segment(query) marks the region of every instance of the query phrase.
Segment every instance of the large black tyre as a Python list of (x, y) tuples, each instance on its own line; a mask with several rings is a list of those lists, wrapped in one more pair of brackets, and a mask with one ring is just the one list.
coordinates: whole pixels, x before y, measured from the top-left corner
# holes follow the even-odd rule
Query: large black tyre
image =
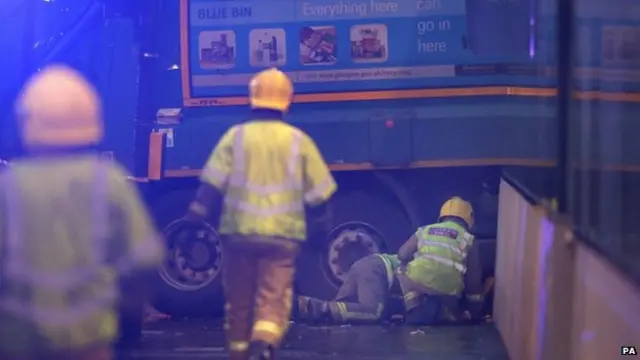
[[(331, 207), (333, 212), (334, 236), (342, 228), (349, 228), (343, 224), (351, 224), (356, 227), (362, 224), (369, 224), (379, 232), (381, 236), (373, 238), (380, 252), (395, 252), (403, 242), (409, 238), (413, 230), (409, 219), (401, 205), (393, 197), (377, 191), (373, 187), (369, 190), (340, 190), (331, 201)], [(327, 246), (321, 251), (304, 246), (298, 259), (295, 289), (298, 294), (329, 300), (334, 297), (340, 284), (329, 269), (329, 246), (332, 240), (327, 238)], [(349, 261), (348, 268), (357, 258), (352, 257)]]
[(154, 280), (154, 306), (160, 311), (176, 316), (219, 316), (223, 313), (224, 301), (221, 275), (222, 250), (219, 244), (219, 239), (214, 229), (205, 223), (199, 225), (198, 231), (205, 233), (204, 247), (198, 247), (199, 253), (214, 254), (210, 257), (212, 265), (203, 265), (211, 268), (211, 275), (207, 275), (204, 287), (188, 286), (188, 277), (180, 275), (180, 267), (178, 259), (176, 244), (176, 238), (182, 228), (193, 225), (181, 220), (186, 212), (190, 201), (194, 198), (195, 188), (186, 188), (173, 191), (163, 195), (153, 204), (152, 208), (158, 228), (163, 232), (168, 251), (166, 260)]

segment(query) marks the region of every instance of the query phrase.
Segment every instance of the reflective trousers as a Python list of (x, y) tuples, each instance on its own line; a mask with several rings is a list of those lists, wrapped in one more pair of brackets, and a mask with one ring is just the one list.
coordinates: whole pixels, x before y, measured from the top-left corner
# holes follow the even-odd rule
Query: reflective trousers
[(287, 330), (291, 311), (292, 288), (298, 244), (291, 240), (267, 237), (233, 235), (224, 237), (223, 242), (225, 258), (223, 268), (223, 277), (226, 301), (226, 321), (225, 326), (230, 360), (247, 360), (249, 344), (253, 341), (263, 341), (275, 347), (279, 345)]
[(51, 360), (111, 360), (113, 359), (110, 347), (106, 346), (83, 350), (36, 354), (32, 355), (19, 355), (7, 354), (0, 352), (0, 359), (5, 360), (44, 360), (42, 359)]
[(356, 262), (351, 268), (343, 284), (340, 288), (336, 296), (335, 301), (329, 302), (329, 307), (333, 320), (337, 322), (376, 322), (380, 320), (383, 315), (384, 308), (389, 294), (389, 282), (386, 268), (382, 260), (378, 256), (370, 255)]
[[(300, 318), (304, 320), (329, 321), (335, 323), (374, 323), (382, 320), (394, 312), (402, 313), (402, 304), (392, 298), (396, 289), (389, 289), (389, 275), (382, 259), (374, 254), (359, 260), (350, 268), (342, 285), (333, 301), (328, 301), (300, 296), (298, 302)], [(400, 293), (399, 288), (396, 293)]]

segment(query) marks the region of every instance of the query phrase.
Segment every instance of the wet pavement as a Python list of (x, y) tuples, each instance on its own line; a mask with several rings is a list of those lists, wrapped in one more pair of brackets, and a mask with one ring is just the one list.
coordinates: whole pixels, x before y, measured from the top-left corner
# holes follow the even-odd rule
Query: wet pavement
[[(422, 360), (427, 359), (460, 360), (464, 359), (509, 360), (496, 329), (491, 325), (442, 327), (376, 326), (350, 326), (312, 327), (293, 324), (289, 332), (287, 338), (279, 354), (279, 359), (338, 360)], [(196, 319), (164, 321), (150, 325), (144, 332), (142, 347), (122, 356), (120, 360), (139, 359), (225, 359), (224, 340), (220, 324), (215, 321)]]

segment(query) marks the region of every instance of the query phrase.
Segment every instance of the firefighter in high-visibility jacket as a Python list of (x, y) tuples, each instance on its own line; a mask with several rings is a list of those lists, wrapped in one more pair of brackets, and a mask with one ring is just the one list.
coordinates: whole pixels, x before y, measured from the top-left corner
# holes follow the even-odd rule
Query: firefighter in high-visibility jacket
[(405, 320), (409, 323), (433, 323), (450, 321), (455, 322), (464, 320), (466, 314), (460, 311), (459, 301), (464, 289), (471, 320), (476, 321), (481, 319), (484, 300), (480, 259), (477, 245), (469, 230), (473, 225), (474, 219), (472, 205), (458, 197), (453, 197), (445, 202), (440, 211), (439, 222), (419, 228), (416, 232), (400, 249), (398, 253), (402, 266), (398, 279), (403, 292), (406, 313)]
[(360, 259), (353, 264), (349, 270), (342, 285), (333, 301), (326, 301), (305, 296), (297, 296), (294, 305), (294, 319), (304, 321), (342, 323), (373, 323), (388, 319), (395, 314), (403, 314), (402, 304), (395, 304), (393, 296), (401, 293), (395, 276), (400, 264), (398, 256), (393, 254), (372, 254)]
[(203, 170), (200, 187), (186, 217), (191, 220), (208, 219), (219, 228), (225, 252), (223, 271), (226, 302), (226, 324), (228, 348), (231, 359), (271, 359), (287, 329), (291, 309), (294, 263), (298, 248), (308, 236), (314, 238), (328, 230), (329, 218), (327, 202), (336, 190), (336, 184), (313, 140), (301, 130), (285, 122), (282, 117), (288, 111), (293, 95), (293, 85), (287, 75), (276, 69), (268, 69), (257, 74), (250, 80), (249, 89), (252, 120), (232, 127), (220, 139)]
[(118, 334), (118, 306), (122, 299), (119, 280), (133, 283), (154, 273), (164, 258), (164, 246), (152, 223), (134, 184), (127, 180), (128, 173), (118, 165), (102, 159), (94, 147), (102, 140), (103, 128), (99, 99), (96, 92), (79, 73), (65, 66), (55, 65), (44, 69), (29, 79), (16, 104), (16, 113), (26, 154), (0, 172), (0, 359), (50, 359), (107, 360), (111, 358), (110, 349)]

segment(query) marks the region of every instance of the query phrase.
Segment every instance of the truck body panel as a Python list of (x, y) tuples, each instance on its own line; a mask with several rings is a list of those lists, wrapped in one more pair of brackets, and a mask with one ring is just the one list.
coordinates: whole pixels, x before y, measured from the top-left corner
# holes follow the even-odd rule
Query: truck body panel
[[(471, 101), (464, 99), (429, 100), (415, 101), (406, 100), (399, 103), (350, 104), (350, 108), (339, 111), (312, 109), (304, 105), (298, 105), (286, 119), (305, 131), (315, 139), (327, 162), (349, 169), (348, 164), (355, 170), (359, 164), (371, 163), (373, 167), (407, 167), (412, 164), (426, 166), (454, 166), (516, 164), (529, 165), (550, 164), (553, 159), (555, 146), (553, 112), (551, 104), (546, 105), (534, 100), (524, 101), (530, 104), (514, 104), (511, 99), (488, 97)], [(188, 170), (200, 170), (216, 141), (229, 126), (248, 119), (249, 115), (245, 110), (235, 116), (227, 115), (206, 114), (200, 117), (185, 115), (186, 119), (178, 126), (168, 127), (170, 140), (163, 151), (166, 157), (165, 169), (167, 177), (194, 174)]]

